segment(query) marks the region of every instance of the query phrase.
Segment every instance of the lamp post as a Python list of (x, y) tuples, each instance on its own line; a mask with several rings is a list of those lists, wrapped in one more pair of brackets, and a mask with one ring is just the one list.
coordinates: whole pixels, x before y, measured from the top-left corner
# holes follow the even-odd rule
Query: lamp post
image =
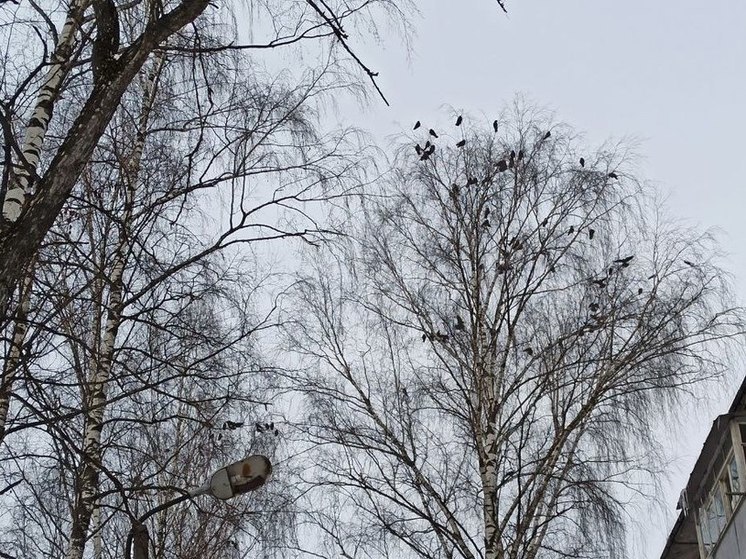
[(125, 559), (148, 559), (149, 547), (149, 534), (144, 522), (150, 517), (175, 505), (199, 495), (208, 494), (222, 500), (227, 500), (236, 495), (255, 490), (264, 485), (270, 478), (272, 471), (271, 461), (264, 455), (252, 455), (243, 460), (236, 462), (218, 470), (212, 475), (208, 483), (200, 487), (187, 492), (148, 511), (134, 520), (125, 545)]

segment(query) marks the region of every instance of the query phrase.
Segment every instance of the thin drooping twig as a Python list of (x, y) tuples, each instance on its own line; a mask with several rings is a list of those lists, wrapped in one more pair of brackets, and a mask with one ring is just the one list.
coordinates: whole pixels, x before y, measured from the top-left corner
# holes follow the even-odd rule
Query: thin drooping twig
[(337, 23), (338, 19), (334, 13), (330, 11), (331, 17), (324, 12), (313, 0), (306, 0), (307, 3), (322, 17), (332, 30), (340, 43), (353, 59), (363, 70), (367, 74), (375, 88), (386, 105), (391, 106), (377, 83), (375, 78), (378, 76), (378, 72), (373, 71), (363, 63), (363, 62), (355, 53), (347, 43), (347, 36)]

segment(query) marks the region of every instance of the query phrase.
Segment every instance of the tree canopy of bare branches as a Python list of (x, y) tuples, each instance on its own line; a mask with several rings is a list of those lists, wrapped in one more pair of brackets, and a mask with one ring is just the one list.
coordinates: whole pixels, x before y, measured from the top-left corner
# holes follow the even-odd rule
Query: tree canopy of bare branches
[(625, 505), (651, 493), (659, 471), (652, 425), (696, 385), (723, 373), (730, 340), (743, 333), (743, 313), (731, 304), (725, 273), (718, 267), (714, 239), (674, 223), (634, 172), (630, 152), (622, 143), (585, 151), (571, 128), (555, 123), (543, 113), (519, 104), (504, 117), (482, 127), (459, 117), (457, 127), (429, 131), (425, 124), (402, 142), (392, 173), (375, 184), (342, 223), (347, 238), (327, 253), (313, 251), (306, 273), (299, 280), (288, 329), (288, 348), (295, 351), (301, 363), (290, 383), (306, 397), (303, 434), (313, 445), (315, 511), (310, 515), (326, 536), (320, 550), (323, 556), (511, 559), (625, 557)]

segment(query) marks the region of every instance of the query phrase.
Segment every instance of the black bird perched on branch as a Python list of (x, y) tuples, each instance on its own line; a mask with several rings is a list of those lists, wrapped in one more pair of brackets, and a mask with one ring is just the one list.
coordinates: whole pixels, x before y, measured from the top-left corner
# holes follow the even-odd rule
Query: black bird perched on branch
[(524, 154), (523, 150), (519, 150), (517, 157), (517, 160), (520, 161), (523, 159), (524, 155)]
[(469, 177), (466, 184), (468, 185), (466, 186), (476, 185), (478, 182), (476, 178), (474, 177)]
[(634, 255), (632, 255), (622, 258), (616, 259), (612, 262), (616, 263), (621, 264), (622, 267), (628, 267), (630, 262), (634, 257)]
[(419, 144), (416, 144), (415, 149), (417, 153), (417, 154), (421, 156), (423, 152), (423, 150)]
[(460, 126), (462, 123), (463, 119), (461, 115), (459, 115), (456, 120), (455, 125), (456, 126)]
[(438, 134), (432, 129), (433, 128), (429, 129), (429, 134), (435, 138), (438, 138)]
[(492, 125), (493, 127), (494, 132), (497, 133), (498, 131), (498, 121), (496, 120), (494, 120)]
[(485, 219), (482, 223), (482, 227), (488, 228), (490, 227), (490, 223), (489, 219)]
[(234, 430), (243, 427), (244, 423), (242, 422), (236, 422), (228, 420), (223, 423), (222, 428), (224, 430)]
[(465, 146), (467, 140), (463, 139), (456, 143), (456, 147), (461, 148)]
[(465, 325), (460, 315), (456, 315), (456, 321), (454, 327), (455, 330), (463, 331), (465, 329)]
[(574, 234), (575, 230), (574, 226), (572, 225), (571, 225), (568, 230), (567, 233), (569, 235)]
[(692, 262), (687, 260), (683, 260), (683, 262), (687, 265), (691, 267), (696, 267), (696, 265)]
[(502, 159), (497, 162), (497, 166), (498, 172), (503, 172), (507, 170), (508, 169), (508, 165), (504, 159)]
[(595, 234), (595, 229), (591, 228), (588, 231), (589, 240), (590, 239), (592, 240)]
[(606, 284), (607, 278), (603, 278), (599, 279), (591, 280), (591, 283), (599, 287), (603, 288)]
[(640, 295), (643, 293), (643, 288), (638, 288), (637, 292), (639, 296)]
[(618, 177), (618, 175), (614, 172), (610, 172), (608, 175), (609, 178), (613, 179), (617, 179)]
[(524, 352), (529, 356), (533, 356), (534, 352), (532, 348), (530, 347), (528, 347), (524, 349)]
[(548, 224), (549, 218), (547, 217), (541, 222), (541, 226), (544, 227), (546, 227)]
[(455, 200), (458, 198), (460, 192), (460, 188), (458, 185), (454, 183), (451, 188), (450, 191), (450, 197)]
[(543, 139), (544, 140), (548, 139), (551, 135), (551, 131), (548, 131), (544, 134)]
[(585, 160), (582, 156), (579, 160), (580, 166), (584, 168), (585, 166)]
[(415, 124), (413, 128), (413, 130), (415, 130), (417, 129), (421, 126), (421, 122), (418, 120)]

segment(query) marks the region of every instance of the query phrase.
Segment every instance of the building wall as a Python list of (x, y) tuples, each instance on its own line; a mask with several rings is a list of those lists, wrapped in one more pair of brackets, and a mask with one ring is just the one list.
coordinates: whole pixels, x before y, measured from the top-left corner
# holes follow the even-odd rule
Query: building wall
[(746, 558), (746, 506), (744, 506), (745, 499), (742, 498), (715, 551), (712, 556), (713, 559), (742, 559)]

